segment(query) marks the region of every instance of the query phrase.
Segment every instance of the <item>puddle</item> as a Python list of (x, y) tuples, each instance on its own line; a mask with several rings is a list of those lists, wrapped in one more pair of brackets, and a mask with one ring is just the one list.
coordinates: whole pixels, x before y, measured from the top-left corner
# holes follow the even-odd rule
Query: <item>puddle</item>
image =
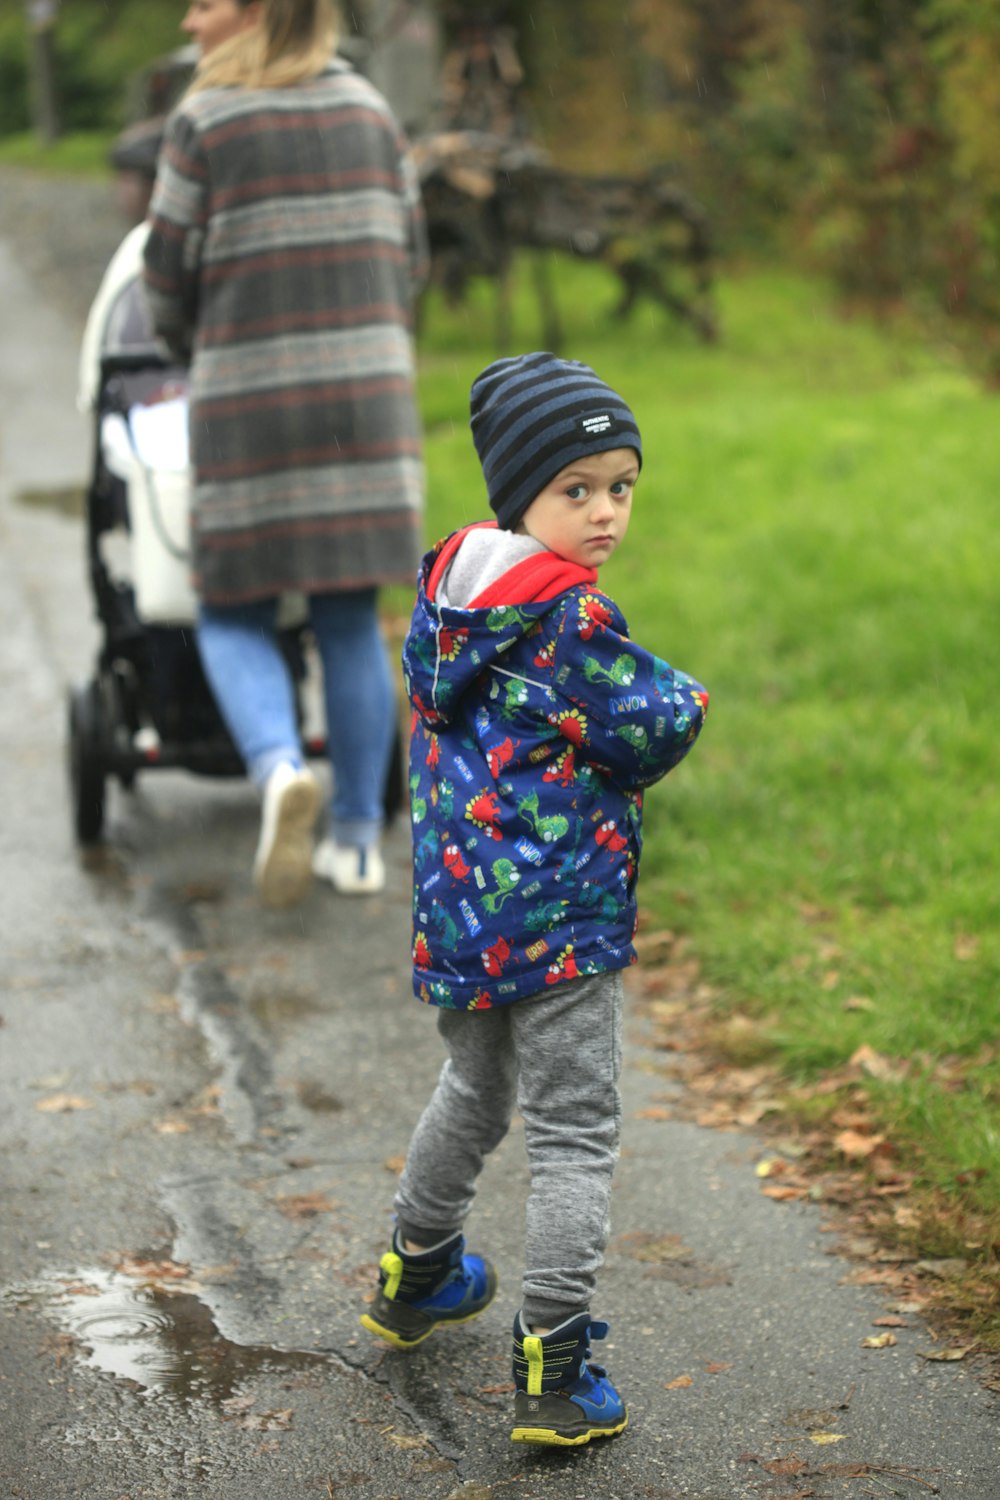
[(83, 489), (78, 486), (65, 486), (46, 489), (35, 489), (20, 491), (14, 497), (15, 503), (29, 508), (48, 510), (69, 518), (82, 518), (85, 511), (85, 495)]
[(252, 1375), (262, 1372), (312, 1368), (326, 1363), (322, 1356), (234, 1344), (219, 1334), (208, 1309), (193, 1293), (169, 1290), (114, 1272), (88, 1269), (73, 1275), (57, 1275), (0, 1290), (0, 1306), (32, 1309), (48, 1317), (59, 1329), (72, 1353), (86, 1364), (120, 1380), (130, 1382), (149, 1395), (164, 1395), (185, 1401), (225, 1401)]

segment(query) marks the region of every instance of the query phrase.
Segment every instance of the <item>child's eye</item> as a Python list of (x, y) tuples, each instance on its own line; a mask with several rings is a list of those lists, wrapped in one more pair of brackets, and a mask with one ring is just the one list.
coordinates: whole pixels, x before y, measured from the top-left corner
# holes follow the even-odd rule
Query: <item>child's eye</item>
[(611, 494), (618, 498), (622, 498), (628, 495), (631, 491), (633, 487), (633, 481), (629, 480), (622, 480), (614, 483), (610, 486), (610, 490)]
[(568, 487), (566, 491), (567, 497), (573, 500), (580, 500), (586, 497), (587, 491), (585, 484), (576, 484)]

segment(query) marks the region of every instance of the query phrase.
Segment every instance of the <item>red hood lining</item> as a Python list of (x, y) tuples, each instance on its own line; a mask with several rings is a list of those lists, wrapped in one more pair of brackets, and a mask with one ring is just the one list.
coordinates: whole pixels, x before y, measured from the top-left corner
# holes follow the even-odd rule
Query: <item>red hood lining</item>
[[(576, 586), (594, 586), (598, 576), (596, 569), (573, 563), (548, 550), (524, 558), (505, 572), (464, 607), (470, 610), (548, 601)], [(431, 567), (425, 590), (428, 600), (434, 603), (441, 579), (467, 535), (474, 530), (486, 528), (498, 529), (496, 521), (484, 521), (470, 525), (453, 534), (442, 546)]]

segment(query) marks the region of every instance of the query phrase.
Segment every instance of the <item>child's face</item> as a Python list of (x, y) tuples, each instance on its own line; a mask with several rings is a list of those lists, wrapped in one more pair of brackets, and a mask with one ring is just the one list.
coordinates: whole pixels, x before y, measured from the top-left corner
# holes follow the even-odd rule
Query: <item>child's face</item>
[(568, 561), (597, 568), (611, 556), (625, 536), (629, 523), (633, 491), (639, 472), (638, 457), (632, 448), (618, 448), (575, 460), (560, 471), (528, 506), (517, 529), (518, 534), (530, 536)]

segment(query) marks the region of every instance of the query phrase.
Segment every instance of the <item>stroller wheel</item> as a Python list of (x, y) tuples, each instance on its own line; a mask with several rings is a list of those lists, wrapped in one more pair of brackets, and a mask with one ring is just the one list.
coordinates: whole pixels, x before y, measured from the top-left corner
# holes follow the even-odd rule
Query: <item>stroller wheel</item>
[(81, 844), (90, 844), (99, 840), (103, 826), (105, 807), (105, 770), (102, 757), (103, 742), (101, 706), (98, 683), (92, 682), (85, 686), (71, 689), (68, 700), (68, 763), (75, 835)]

